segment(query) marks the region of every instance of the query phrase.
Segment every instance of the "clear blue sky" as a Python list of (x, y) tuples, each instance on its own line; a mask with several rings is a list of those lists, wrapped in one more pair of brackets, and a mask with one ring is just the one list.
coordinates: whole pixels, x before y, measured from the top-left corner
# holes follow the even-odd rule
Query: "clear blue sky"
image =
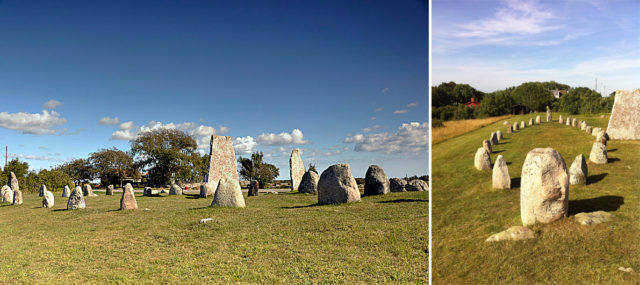
[(129, 140), (141, 131), (154, 128), (180, 128), (195, 136), (202, 151), (208, 144), (208, 136), (213, 132), (234, 137), (237, 154), (258, 150), (267, 154), (267, 160), (280, 168), (280, 179), (288, 178), (288, 158), (292, 148), (302, 148), (304, 164), (315, 162), (321, 171), (333, 163), (351, 163), (354, 176), (362, 178), (369, 164), (379, 164), (391, 177), (427, 173), (428, 68), (428, 7), (425, 1), (148, 1), (0, 1), (0, 142), (9, 146), (9, 155), (28, 162), (32, 169), (43, 169), (70, 159), (85, 157), (96, 150), (114, 146), (125, 151), (130, 148)]
[(531, 81), (548, 81), (553, 80), (577, 87), (581, 86), (595, 88), (595, 79), (598, 78), (598, 91), (607, 94), (618, 89), (640, 89), (640, 0), (585, 0), (539, 1), (510, 0), (500, 1), (456, 1), (434, 0), (432, 4), (432, 84), (437, 85), (443, 82), (454, 81), (460, 83), (467, 83), (482, 91), (489, 92)]

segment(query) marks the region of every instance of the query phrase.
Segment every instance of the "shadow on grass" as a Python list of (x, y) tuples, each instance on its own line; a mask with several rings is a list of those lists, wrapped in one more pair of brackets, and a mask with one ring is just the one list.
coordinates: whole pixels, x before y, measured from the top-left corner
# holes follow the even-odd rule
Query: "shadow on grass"
[(591, 184), (596, 183), (604, 179), (608, 174), (609, 173), (600, 173), (602, 174), (592, 175), (587, 178), (587, 184)]
[(376, 202), (377, 203), (393, 203), (410, 202), (428, 202), (428, 199), (394, 199), (396, 200), (392, 200)]
[(608, 158), (608, 163), (612, 163), (618, 161), (620, 161), (620, 159), (618, 158)]
[(571, 216), (583, 212), (605, 211), (609, 212), (618, 210), (620, 206), (624, 204), (624, 198), (620, 196), (607, 195), (595, 198), (588, 199), (574, 200), (569, 200), (569, 215)]
[(183, 192), (183, 195), (185, 195), (187, 199), (199, 199), (201, 198), (199, 194), (184, 194)]
[(611, 149), (607, 150), (608, 154), (609, 152), (613, 152), (617, 151), (617, 148), (613, 148), (615, 149)]
[(286, 209), (292, 209), (305, 208), (318, 206), (322, 206), (322, 204), (314, 203), (314, 204), (299, 206), (284, 206), (279, 208)]
[(512, 178), (511, 181), (511, 189), (515, 188), (519, 188), (521, 183), (521, 178), (519, 177), (515, 178)]
[(64, 211), (68, 211), (68, 209), (64, 208), (66, 209), (54, 209), (53, 212)]
[(497, 151), (493, 151), (490, 153), (495, 154), (499, 153), (504, 152), (504, 150), (501, 150)]
[(211, 208), (213, 207), (209, 205), (207, 206), (201, 207), (191, 208), (188, 210), (199, 210)]

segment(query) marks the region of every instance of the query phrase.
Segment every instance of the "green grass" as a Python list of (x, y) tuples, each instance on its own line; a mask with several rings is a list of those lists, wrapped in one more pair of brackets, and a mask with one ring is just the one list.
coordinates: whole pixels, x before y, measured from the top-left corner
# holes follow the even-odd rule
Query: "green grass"
[[(640, 272), (640, 141), (610, 141), (608, 145), (610, 164), (598, 165), (588, 162), (588, 186), (569, 186), (569, 215), (600, 210), (610, 212), (616, 216), (610, 223), (584, 227), (569, 218), (552, 223), (530, 227), (536, 232), (536, 239), (517, 242), (512, 241), (485, 243), (487, 237), (512, 226), (521, 225), (519, 180), (522, 166), (527, 153), (536, 147), (551, 147), (561, 152), (568, 169), (578, 154), (582, 153), (588, 159), (594, 137), (578, 129), (557, 123), (558, 113), (553, 113), (556, 121), (522, 129), (514, 134), (507, 134), (502, 121), (432, 146), (432, 212), (433, 239), (432, 251), (434, 284), (476, 284), (499, 283), (518, 284), (545, 283), (568, 284), (599, 284), (640, 283), (638, 273), (625, 273), (618, 271), (618, 267), (630, 267)], [(500, 154), (506, 158), (512, 180), (512, 190), (493, 190), (491, 186), (491, 171), (477, 171), (473, 166), (475, 150), (496, 130), (502, 130), (505, 139), (495, 146), (492, 161)], [(590, 116), (575, 116), (580, 120), (586, 120), (589, 125), (606, 128), (608, 117)], [(511, 122), (525, 120), (535, 116), (527, 115), (507, 119)]]
[[(139, 211), (118, 211), (120, 194), (113, 196), (86, 197), (87, 208), (83, 210), (65, 211), (67, 201), (57, 191), (55, 209), (41, 209), (41, 198), (34, 194), (24, 194), (24, 205), (0, 204), (0, 237), (1, 283), (286, 283), (375, 283), (380, 282), (427, 283), (427, 244), (428, 194), (423, 192), (392, 193), (382, 196), (364, 197), (362, 202), (339, 205), (316, 206), (316, 195), (295, 193), (262, 195), (245, 199), (247, 205), (245, 209), (209, 207), (213, 198), (199, 199), (192, 195), (182, 196), (143, 197), (136, 193)], [(199, 225), (199, 219), (213, 217), (213, 222)]]

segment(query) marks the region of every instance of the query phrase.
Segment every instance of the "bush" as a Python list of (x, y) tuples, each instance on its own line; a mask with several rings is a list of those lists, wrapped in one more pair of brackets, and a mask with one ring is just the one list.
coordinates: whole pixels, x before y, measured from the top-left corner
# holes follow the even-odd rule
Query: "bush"
[(431, 126), (432, 124), (432, 128), (437, 128), (444, 127), (444, 125), (442, 121), (438, 119), (432, 119)]
[(438, 119), (442, 121), (446, 121), (454, 119), (455, 115), (457, 109), (456, 106), (450, 105), (446, 105), (448, 106), (437, 107), (433, 107), (432, 110), (432, 118), (434, 119)]

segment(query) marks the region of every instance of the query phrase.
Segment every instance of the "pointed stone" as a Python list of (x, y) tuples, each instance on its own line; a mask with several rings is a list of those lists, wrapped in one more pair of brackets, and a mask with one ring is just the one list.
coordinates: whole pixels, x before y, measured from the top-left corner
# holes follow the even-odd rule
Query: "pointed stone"
[(294, 149), (291, 154), (289, 160), (290, 172), (291, 186), (291, 190), (294, 191), (298, 190), (302, 177), (306, 171), (305, 166), (301, 158), (299, 149)]
[(70, 191), (71, 193), (69, 186), (67, 185), (65, 185), (63, 190), (62, 193), (62, 197), (69, 197), (70, 195)]
[(510, 184), (511, 180), (506, 162), (502, 155), (498, 155), (498, 156), (493, 167), (492, 180), (493, 188), (498, 189), (510, 189)]
[(492, 148), (491, 144), (489, 140), (483, 140), (483, 141), (482, 145), (485, 150), (487, 150), (487, 152), (492, 153)]
[(16, 190), (20, 190), (19, 187), (19, 183), (17, 178), (14, 172), (10, 172), (8, 178), (8, 186), (15, 192)]
[(589, 158), (589, 160), (597, 164), (606, 164), (608, 160), (607, 153), (606, 145), (605, 145), (601, 142), (597, 141), (593, 143)]
[(497, 145), (499, 141), (498, 138), (497, 134), (496, 132), (492, 132), (490, 136), (490, 141), (491, 145)]
[(70, 195), (69, 200), (68, 198), (67, 209), (69, 210), (80, 209), (84, 209), (85, 207), (85, 201), (83, 193), (83, 190), (78, 186), (74, 188), (74, 189)]
[(237, 169), (237, 163), (231, 137), (227, 136), (221, 136), (211, 135), (209, 165), (207, 179), (207, 183), (210, 183), (213, 189), (217, 189), (217, 185), (220, 179), (225, 178), (230, 179), (239, 180)]
[(569, 171), (570, 177), (570, 185), (586, 184), (588, 175), (588, 169), (585, 157), (581, 154), (576, 157), (571, 166)]
[(40, 188), (39, 195), (39, 197), (43, 197), (45, 192), (47, 191), (46, 185), (42, 184)]
[(640, 89), (634, 90), (620, 90), (616, 91), (612, 110), (607, 129), (611, 139), (618, 140), (640, 140)]
[(516, 122), (515, 121), (512, 128), (514, 132), (518, 130), (519, 130), (519, 124)]
[(52, 192), (45, 190), (44, 194), (43, 195), (43, 199), (42, 204), (44, 208), (52, 208), (54, 205), (54, 196)]
[(129, 183), (127, 183), (124, 188), (122, 198), (121, 196), (120, 205), (120, 210), (133, 210), (138, 209), (137, 203), (132, 185)]
[(181, 187), (174, 183), (170, 186), (169, 196), (170, 195), (183, 195), (183, 191)]
[(224, 178), (219, 181), (217, 186), (211, 206), (236, 207), (245, 208), (245, 203), (244, 198), (238, 181), (234, 179), (228, 179)]
[(97, 197), (98, 195), (94, 193), (90, 184), (85, 184), (83, 190), (83, 196), (86, 197)]
[(489, 152), (484, 148), (478, 148), (477, 152), (476, 152), (474, 161), (474, 165), (477, 170), (490, 170), (491, 168), (491, 162)]

